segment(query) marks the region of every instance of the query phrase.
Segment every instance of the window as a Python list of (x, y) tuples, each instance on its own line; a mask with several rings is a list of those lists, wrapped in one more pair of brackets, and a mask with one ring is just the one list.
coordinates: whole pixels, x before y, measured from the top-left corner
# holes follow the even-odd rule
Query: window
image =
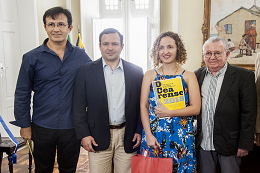
[(131, 24), (129, 27), (129, 51), (130, 49), (129, 54), (128, 60), (133, 63), (143, 68), (144, 73), (149, 67), (147, 67), (147, 59), (149, 63), (149, 53), (147, 50), (147, 38), (148, 34), (147, 33), (148, 31), (147, 18), (131, 18)]
[(136, 18), (143, 17), (153, 16), (152, 11), (153, 13), (153, 4), (154, 0), (131, 0), (130, 3), (130, 10), (131, 16)]
[(150, 52), (151, 42), (155, 40), (155, 36), (159, 35), (159, 18), (156, 17), (159, 16), (159, 7), (155, 13), (153, 10), (156, 3), (158, 8), (159, 6), (159, 0), (99, 0), (99, 17), (92, 20), (93, 24), (93, 51), (95, 60), (101, 57), (101, 56), (98, 44), (99, 42), (98, 37), (100, 32), (101, 32), (106, 28), (111, 27), (116, 29), (120, 31), (124, 38), (124, 47), (121, 53), (120, 57), (141, 67), (142, 67), (144, 72), (151, 68), (150, 55), (149, 57)]
[(247, 33), (247, 32), (252, 26), (256, 26), (256, 20), (246, 20), (245, 23), (245, 33)]
[(119, 6), (119, 4), (118, 0), (105, 0), (105, 9), (108, 10), (118, 10)]
[(100, 0), (101, 14), (104, 15), (121, 15), (122, 13), (122, 0)]
[(232, 25), (231, 24), (227, 24), (223, 27), (225, 27), (226, 34), (232, 34)]
[(149, 0), (135, 0), (135, 8), (138, 9), (149, 9)]

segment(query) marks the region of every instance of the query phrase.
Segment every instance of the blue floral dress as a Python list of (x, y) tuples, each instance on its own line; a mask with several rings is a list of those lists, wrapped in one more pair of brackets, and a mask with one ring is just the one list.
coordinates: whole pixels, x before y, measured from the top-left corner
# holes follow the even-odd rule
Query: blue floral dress
[[(149, 108), (150, 126), (152, 133), (156, 138), (159, 143), (161, 148), (159, 152), (159, 157), (168, 158), (173, 158), (173, 173), (187, 173), (196, 172), (197, 163), (195, 149), (195, 142), (193, 128), (193, 121), (194, 121), (192, 116), (186, 117), (177, 117), (157, 118), (157, 116), (154, 112), (154, 107), (156, 106), (154, 94), (152, 86), (150, 84), (149, 104), (150, 102)], [(157, 74), (155, 80), (171, 79), (172, 78), (181, 77), (182, 81), (185, 98), (186, 106), (190, 105), (189, 104), (189, 98), (188, 94), (187, 85), (183, 77), (184, 70), (181, 75), (164, 75), (158, 74), (156, 70), (155, 71)], [(146, 150), (150, 150), (150, 157), (156, 157), (158, 151), (151, 149), (153, 148), (148, 149), (146, 139), (145, 131), (143, 130), (142, 136), (141, 151)]]

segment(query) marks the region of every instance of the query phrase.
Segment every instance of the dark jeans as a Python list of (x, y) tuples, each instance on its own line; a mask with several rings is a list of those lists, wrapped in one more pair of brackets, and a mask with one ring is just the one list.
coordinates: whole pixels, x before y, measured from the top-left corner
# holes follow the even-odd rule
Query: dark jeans
[(55, 129), (50, 129), (44, 128), (32, 123), (32, 139), (34, 143), (34, 151), (33, 153), (35, 165), (35, 173), (52, 173), (55, 161), (56, 149), (57, 151), (57, 160), (59, 167), (59, 173), (74, 173), (76, 170), (80, 149), (80, 142), (76, 138), (75, 129), (67, 129), (63, 130)]

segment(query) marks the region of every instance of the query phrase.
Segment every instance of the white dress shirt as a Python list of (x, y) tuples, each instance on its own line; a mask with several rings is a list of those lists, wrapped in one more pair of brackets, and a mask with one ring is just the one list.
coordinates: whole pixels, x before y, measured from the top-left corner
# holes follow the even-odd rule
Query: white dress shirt
[(110, 66), (106, 64), (106, 63), (102, 57), (103, 66), (103, 70), (105, 79), (107, 95), (108, 102), (109, 116), (110, 125), (120, 124), (125, 122), (125, 81), (122, 60), (120, 59), (118, 66), (113, 70), (111, 70)]

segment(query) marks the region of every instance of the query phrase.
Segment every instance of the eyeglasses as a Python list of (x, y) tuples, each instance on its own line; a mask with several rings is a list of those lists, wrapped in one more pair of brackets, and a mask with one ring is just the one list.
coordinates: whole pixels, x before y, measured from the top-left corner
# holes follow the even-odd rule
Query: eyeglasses
[(224, 52), (220, 52), (218, 51), (214, 53), (208, 52), (204, 53), (204, 56), (207, 58), (211, 58), (213, 53), (215, 58), (219, 58), (222, 54)]
[(58, 23), (56, 24), (51, 22), (46, 24), (47, 27), (52, 29), (55, 28), (56, 25), (59, 29), (62, 29), (66, 27), (67, 26), (69, 26), (67, 24), (63, 23)]

